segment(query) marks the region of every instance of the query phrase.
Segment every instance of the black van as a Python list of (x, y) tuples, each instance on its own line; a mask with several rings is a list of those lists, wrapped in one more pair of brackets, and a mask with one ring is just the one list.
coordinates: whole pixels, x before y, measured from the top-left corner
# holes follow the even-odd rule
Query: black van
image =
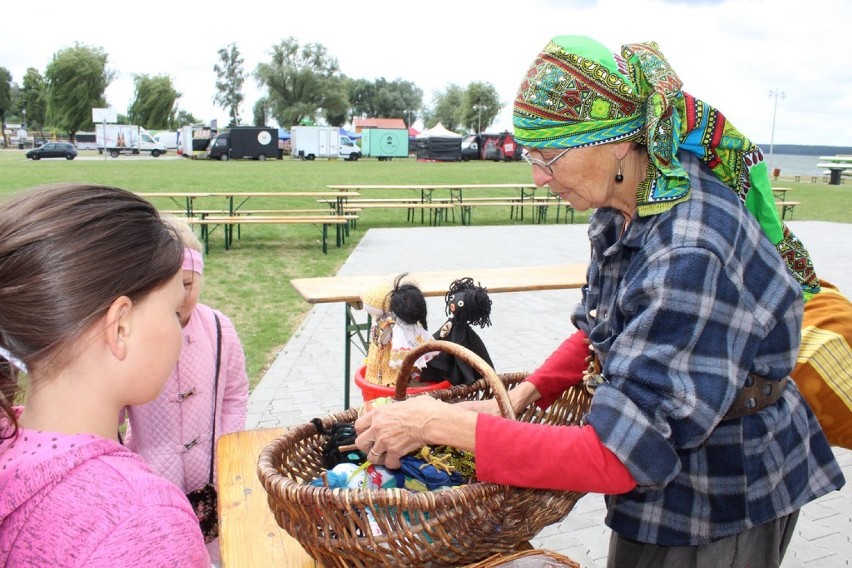
[(259, 160), (274, 159), (279, 157), (278, 140), (278, 133), (276, 128), (264, 127), (233, 127), (227, 131), (218, 134), (215, 138), (211, 140), (206, 152), (207, 158), (225, 161), (232, 159), (246, 159)]

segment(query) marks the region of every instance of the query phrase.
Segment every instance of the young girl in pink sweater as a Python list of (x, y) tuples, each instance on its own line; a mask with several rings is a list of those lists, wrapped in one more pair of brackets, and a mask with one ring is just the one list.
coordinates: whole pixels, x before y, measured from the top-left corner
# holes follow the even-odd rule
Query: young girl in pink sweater
[[(248, 385), (243, 348), (231, 320), (223, 314), (199, 302), (204, 266), (201, 244), (188, 223), (182, 218), (164, 214), (164, 221), (178, 233), (185, 245), (182, 272), (186, 298), (178, 313), (182, 329), (182, 348), (177, 364), (157, 398), (145, 404), (128, 407), (129, 426), (126, 433), (125, 446), (143, 457), (154, 470), (187, 493), (200, 489), (215, 478), (213, 437), (244, 429), (248, 402)], [(219, 556), (217, 525), (203, 524), (211, 561), (218, 564)], [(216, 319), (220, 321), (218, 333)]]
[[(78, 184), (40, 187), (0, 203), (0, 434), (0, 565), (84, 567), (175, 566), (209, 567), (209, 558), (193, 511), (181, 489), (153, 472), (145, 461), (118, 443), (117, 418), (122, 407), (146, 403), (156, 397), (174, 367), (181, 349), (179, 310), (185, 299), (181, 268), (183, 246), (177, 235), (163, 223), (153, 205), (129, 192), (111, 187)], [(21, 371), (25, 372), (28, 389), (25, 407), (13, 407)]]

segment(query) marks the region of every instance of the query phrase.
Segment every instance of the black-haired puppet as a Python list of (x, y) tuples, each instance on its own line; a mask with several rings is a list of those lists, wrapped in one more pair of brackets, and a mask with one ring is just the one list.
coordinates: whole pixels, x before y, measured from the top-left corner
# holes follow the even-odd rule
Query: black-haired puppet
[[(462, 345), (480, 357), (493, 369), (493, 363), (485, 346), (481, 339), (471, 326), (485, 327), (491, 325), (490, 316), (492, 303), (486, 288), (474, 283), (472, 278), (467, 277), (453, 281), (445, 297), (446, 306), (445, 310), (449, 318), (434, 335), (434, 339), (450, 341)], [(429, 381), (449, 380), (454, 385), (469, 384), (480, 378), (477, 372), (467, 363), (450, 354), (442, 352), (429, 362), (423, 373), (423, 379)]]
[[(395, 280), (393, 288), (383, 285), (368, 292), (362, 298), (365, 308), (374, 318), (368, 351), (365, 378), (368, 382), (390, 386), (395, 385), (402, 362), (410, 350), (433, 338), (427, 331), (427, 305), (422, 291), (413, 283), (400, 283), (407, 274), (401, 274)], [(414, 364), (409, 382), (418, 383), (422, 368), (437, 354), (430, 352), (420, 357)]]

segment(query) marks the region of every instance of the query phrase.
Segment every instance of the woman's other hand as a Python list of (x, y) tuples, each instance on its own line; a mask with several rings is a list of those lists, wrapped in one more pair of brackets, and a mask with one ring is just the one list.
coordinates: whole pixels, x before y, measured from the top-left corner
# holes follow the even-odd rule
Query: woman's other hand
[(422, 395), (403, 401), (377, 407), (356, 420), (355, 425), (358, 436), (355, 443), (358, 448), (365, 453), (369, 461), (394, 469), (399, 468), (402, 457), (427, 445), (448, 445), (464, 450), (473, 451), (475, 443), (476, 413), (464, 409), (459, 406), (445, 403), (426, 395)]

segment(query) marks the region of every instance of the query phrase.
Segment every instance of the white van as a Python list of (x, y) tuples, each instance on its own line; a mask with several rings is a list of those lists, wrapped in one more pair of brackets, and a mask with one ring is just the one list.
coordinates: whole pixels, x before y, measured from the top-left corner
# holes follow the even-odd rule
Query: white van
[(167, 149), (172, 150), (177, 150), (177, 132), (164, 131), (156, 134), (153, 138), (156, 142), (163, 144)]

